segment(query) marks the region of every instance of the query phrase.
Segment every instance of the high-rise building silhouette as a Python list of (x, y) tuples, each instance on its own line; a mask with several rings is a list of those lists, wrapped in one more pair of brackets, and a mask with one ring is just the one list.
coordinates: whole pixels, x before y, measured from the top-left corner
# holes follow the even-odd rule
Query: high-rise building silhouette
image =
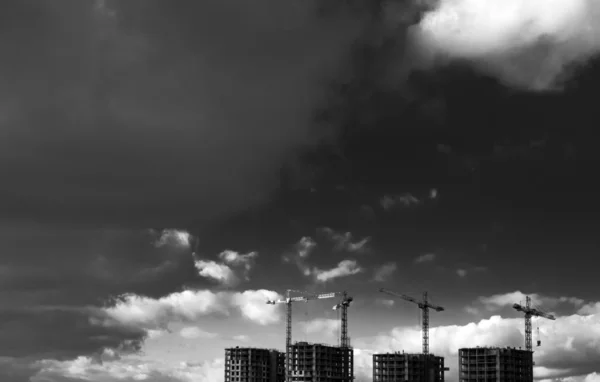
[(255, 348), (243, 348), (238, 347), (225, 349), (225, 382), (284, 382), (285, 378), (284, 374), (285, 354), (279, 351), (271, 349)]
[(533, 359), (531, 351), (512, 348), (484, 347), (477, 347), (475, 348), (463, 348), (459, 349), (459, 382), (499, 381), (497, 382), (533, 382)]
[(399, 352), (393, 352), (395, 353), (373, 354), (373, 382), (395, 382), (400, 381), (423, 382), (444, 382), (444, 371), (448, 369), (444, 367), (444, 358), (430, 354), (410, 354)]
[(303, 342), (295, 342), (291, 348), (291, 369), (290, 380), (300, 382), (350, 382), (354, 380), (353, 363), (353, 349), (349, 347), (341, 347)]

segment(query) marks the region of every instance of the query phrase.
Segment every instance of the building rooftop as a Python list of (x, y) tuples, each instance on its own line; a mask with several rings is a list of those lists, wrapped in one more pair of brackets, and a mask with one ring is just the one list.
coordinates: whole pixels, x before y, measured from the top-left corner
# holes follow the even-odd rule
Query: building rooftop
[(478, 349), (495, 350), (520, 350), (524, 351), (527, 349), (523, 349), (520, 347), (491, 347), (477, 346), (475, 347), (468, 347), (458, 349), (460, 350), (474, 350)]
[(282, 352), (281, 350), (270, 348), (265, 348), (251, 347), (245, 346), (243, 347), (237, 346), (235, 347), (231, 347), (224, 349), (227, 350), (258, 350), (273, 351)]
[(337, 345), (318, 343), (311, 343), (304, 341), (297, 341), (292, 344), (292, 346), (318, 346), (334, 348), (341, 348), (341, 347)]
[[(406, 353), (403, 351), (394, 351), (396, 352), (380, 353), (376, 353), (372, 354), (375, 356), (380, 355), (396, 355), (415, 356), (424, 356), (424, 354), (422, 353)], [(428, 356), (433, 357), (442, 357), (431, 353), (429, 353)]]

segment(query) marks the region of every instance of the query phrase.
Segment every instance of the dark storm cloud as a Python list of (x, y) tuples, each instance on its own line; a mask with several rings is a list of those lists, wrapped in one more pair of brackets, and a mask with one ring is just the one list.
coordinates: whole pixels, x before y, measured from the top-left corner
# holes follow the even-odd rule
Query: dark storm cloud
[[(343, 6), (324, 9), (320, 0), (289, 2), (271, 0), (247, 1), (237, 0), (177, 1), (129, 0), (94, 8), (93, 1), (73, 0), (42, 2), (31, 0), (6, 0), (0, 7), (0, 108), (0, 266), (0, 356), (67, 357), (91, 354), (105, 347), (138, 346), (145, 333), (120, 327), (99, 327), (89, 320), (99, 314), (95, 309), (115, 295), (130, 293), (158, 298), (200, 281), (194, 267), (190, 246), (160, 245), (161, 229), (225, 216), (264, 200), (279, 182), (279, 169), (296, 154), (332, 135), (332, 126), (315, 123), (316, 116), (328, 99), (331, 82), (344, 82), (362, 70), (360, 66), (348, 70), (352, 43), (372, 25), (360, 7), (377, 2), (357, 1), (350, 8)], [(365, 45), (377, 40), (378, 32), (370, 31)]]
[(0, 207), (6, 216), (111, 221), (157, 222), (164, 227), (166, 218), (185, 222), (222, 215), (261, 201), (278, 183), (279, 168), (299, 150), (314, 144), (329, 131), (314, 124), (315, 109), (324, 102), (328, 82), (335, 77), (362, 25), (359, 16), (340, 10), (325, 17), (319, 16), (317, 1), (285, 2), (270, 0), (248, 1), (128, 1), (115, 3), (112, 10), (94, 8), (91, 1), (57, 1), (53, 2), (3, 1), (0, 43), (5, 54), (0, 67), (1, 78), (0, 95), (0, 175), (3, 180)]
[(93, 322), (100, 322), (105, 318), (99, 308), (112, 302), (111, 297), (125, 293), (134, 293), (146, 296), (157, 297), (179, 290), (185, 283), (196, 284), (201, 282), (194, 271), (191, 248), (172, 245), (155, 246), (163, 233), (149, 230), (97, 230), (29, 225), (4, 225), (0, 226), (0, 268), (2, 273), (0, 287), (0, 355), (17, 357), (28, 356), (44, 358), (59, 357), (71, 357), (90, 354), (106, 347), (117, 348), (129, 342), (131, 348), (139, 345), (146, 335), (144, 331), (119, 326), (101, 327)]
[[(112, 296), (127, 292), (159, 298), (197, 280), (189, 249), (157, 244), (159, 231), (133, 231), (129, 229), (74, 228), (73, 222), (123, 226), (164, 227), (176, 219), (180, 225), (192, 220), (206, 220), (238, 210), (263, 199), (277, 183), (280, 166), (300, 149), (314, 144), (327, 133), (313, 123), (316, 107), (323, 102), (328, 82), (343, 63), (344, 57), (360, 29), (359, 17), (340, 11), (319, 18), (315, 1), (289, 3), (270, 0), (254, 1), (205, 1), (201, 2), (129, 1), (97, 8), (92, 1), (3, 1), (0, 11), (0, 48), (4, 54), (0, 66), (0, 209), (3, 213), (0, 247), (1, 356), (71, 357), (142, 340), (144, 333), (116, 327), (98, 328), (88, 321), (93, 312), (84, 307), (101, 305)], [(70, 227), (29, 224), (27, 220), (58, 222), (69, 221)]]
[(159, 284), (165, 293), (189, 279), (194, 274), (186, 272), (194, 266), (189, 248), (180, 248), (172, 245), (156, 247), (155, 242), (161, 234), (148, 230), (139, 230), (79, 229), (71, 227), (51, 227), (44, 225), (2, 224), (0, 234), (2, 249), (0, 264), (3, 276), (0, 280), (3, 295), (10, 299), (10, 293), (40, 292), (47, 296), (53, 296), (57, 299), (65, 299), (59, 303), (94, 303), (97, 291), (108, 292), (137, 289), (153, 294), (161, 294), (160, 289), (150, 293), (148, 288), (155, 288)]
[(32, 357), (62, 359), (67, 359), (87, 354), (93, 354), (104, 348), (116, 348), (126, 351), (133, 351), (137, 350), (146, 334), (142, 330), (120, 326), (115, 326), (108, 328), (95, 324), (90, 318), (95, 316), (102, 319), (102, 311), (90, 308), (46, 307), (39, 306), (30, 308), (14, 309), (4, 309), (0, 312), (2, 347), (3, 356), (16, 357)]
[(24, 358), (20, 359), (11, 357), (4, 357), (0, 356), (0, 379), (4, 382), (30, 382), (30, 376), (36, 373), (38, 369), (32, 365), (32, 360)]

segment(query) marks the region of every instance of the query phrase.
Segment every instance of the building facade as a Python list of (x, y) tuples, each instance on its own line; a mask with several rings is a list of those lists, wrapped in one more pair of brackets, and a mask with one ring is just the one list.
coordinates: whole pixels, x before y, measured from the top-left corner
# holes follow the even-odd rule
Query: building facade
[(319, 344), (313, 344), (305, 342), (297, 342), (291, 346), (291, 360), (290, 381), (295, 382), (350, 382), (354, 380), (353, 357), (353, 349)]
[(512, 348), (497, 348), (478, 347), (474, 348), (465, 348), (459, 349), (459, 382), (533, 382), (533, 353), (530, 351)]
[(284, 367), (285, 354), (279, 351), (271, 349), (253, 348), (243, 348), (238, 347), (225, 349), (225, 382), (285, 382)]
[(397, 382), (401, 381), (420, 382), (444, 382), (444, 372), (448, 370), (444, 365), (444, 358), (429, 354), (411, 354), (396, 352), (395, 353), (373, 354), (373, 382)]

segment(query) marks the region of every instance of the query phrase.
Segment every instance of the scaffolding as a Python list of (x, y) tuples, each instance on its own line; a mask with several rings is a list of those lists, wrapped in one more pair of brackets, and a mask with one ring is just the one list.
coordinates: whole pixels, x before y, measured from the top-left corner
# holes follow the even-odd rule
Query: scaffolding
[(444, 366), (444, 358), (430, 354), (412, 354), (397, 352), (392, 353), (378, 354), (373, 354), (373, 382), (395, 382), (399, 381), (422, 382), (444, 382), (444, 371), (448, 370)]
[(488, 382), (492, 381), (497, 382), (533, 382), (533, 359), (531, 351), (512, 348), (486, 347), (478, 347), (474, 348), (465, 348), (459, 349), (459, 382), (478, 382), (483, 381)]
[(339, 347), (315, 343), (301, 342), (297, 342), (292, 345), (290, 354), (291, 372), (290, 376), (293, 381), (304, 382), (350, 382), (354, 380), (353, 369), (353, 349), (349, 347)]
[(244, 348), (237, 347), (225, 349), (225, 382), (285, 382), (285, 376), (284, 369), (285, 361), (285, 354), (275, 349), (270, 349), (246, 347)]

